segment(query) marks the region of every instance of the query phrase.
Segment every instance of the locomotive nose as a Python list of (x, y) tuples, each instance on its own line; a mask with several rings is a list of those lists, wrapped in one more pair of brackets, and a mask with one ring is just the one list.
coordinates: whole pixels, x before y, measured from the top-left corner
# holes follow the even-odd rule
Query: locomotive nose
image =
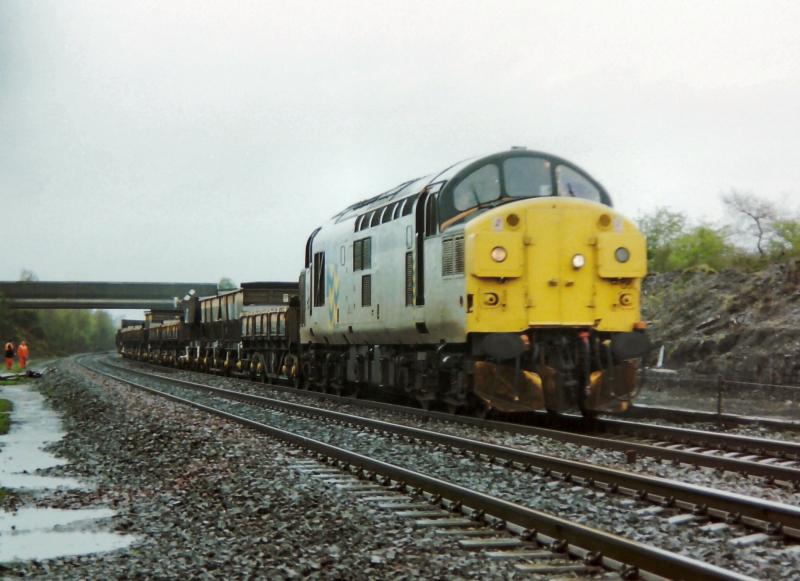
[(565, 326), (590, 327), (600, 331), (631, 331), (639, 318), (638, 288), (639, 280), (646, 273), (646, 255), (644, 238), (633, 225), (619, 217), (614, 217), (610, 209), (593, 204), (555, 199), (542, 208), (530, 207), (526, 213), (525, 271), (527, 302), (527, 322), (529, 326), (556, 325)]
[(646, 254), (644, 238), (632, 223), (614, 215), (609, 208), (580, 200), (551, 198), (544, 200), (531, 200), (495, 209), (484, 221), (467, 231), (467, 263), (471, 271), (469, 281), (476, 306), (472, 324), (480, 331), (522, 331), (534, 327), (587, 327), (602, 331), (631, 331), (640, 318), (638, 296), (639, 282), (646, 272)]

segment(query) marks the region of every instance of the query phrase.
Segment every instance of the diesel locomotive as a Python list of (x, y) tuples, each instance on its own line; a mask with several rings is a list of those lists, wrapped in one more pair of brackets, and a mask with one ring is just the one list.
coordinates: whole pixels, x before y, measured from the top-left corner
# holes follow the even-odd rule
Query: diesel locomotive
[[(224, 315), (237, 322), (235, 334), (223, 341), (212, 328), (216, 313), (190, 321), (186, 312), (172, 324), (197, 326), (193, 339), (175, 342), (171, 364), (274, 379), (281, 378), (316, 390), (353, 391), (365, 385), (405, 393), (425, 408), (432, 405), (481, 413), (494, 409), (505, 412), (579, 409), (586, 414), (626, 410), (636, 390), (637, 361), (651, 348), (640, 313), (640, 284), (646, 273), (646, 240), (634, 224), (613, 209), (609, 195), (599, 183), (574, 164), (553, 155), (521, 149), (512, 150), (458, 163), (436, 174), (408, 181), (386, 192), (347, 207), (311, 233), (305, 248), (305, 262), (295, 296), (284, 305), (264, 304)], [(132, 326), (127, 343), (120, 331), (120, 351), (142, 358), (163, 359), (162, 343), (149, 341), (155, 330)], [(254, 317), (259, 308), (281, 308), (284, 327), (256, 327)], [(198, 306), (220, 297), (198, 298)]]

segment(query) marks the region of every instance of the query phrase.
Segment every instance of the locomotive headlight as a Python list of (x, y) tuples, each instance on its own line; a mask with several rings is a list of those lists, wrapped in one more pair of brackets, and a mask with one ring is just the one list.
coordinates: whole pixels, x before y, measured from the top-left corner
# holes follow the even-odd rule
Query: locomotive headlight
[(507, 257), (507, 251), (503, 246), (497, 246), (492, 249), (490, 256), (494, 261), (499, 263), (505, 261)]
[(573, 268), (577, 270), (585, 266), (585, 256), (581, 254), (577, 254), (572, 257), (572, 264)]
[(624, 247), (618, 247), (615, 252), (615, 257), (618, 262), (623, 263), (627, 262), (630, 258), (630, 253), (628, 249)]

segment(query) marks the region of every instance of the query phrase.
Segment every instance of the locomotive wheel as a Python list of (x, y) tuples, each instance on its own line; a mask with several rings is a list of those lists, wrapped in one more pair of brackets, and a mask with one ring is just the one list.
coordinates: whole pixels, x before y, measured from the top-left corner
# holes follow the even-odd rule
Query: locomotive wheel
[(262, 383), (267, 383), (267, 377), (266, 362), (264, 358), (261, 354), (257, 354), (253, 356), (253, 360), (252, 371), (251, 371), (253, 379)]
[(486, 419), (489, 415), (492, 409), (484, 400), (471, 393), (470, 392), (468, 399), (467, 410), (471, 416), (481, 419)]
[(305, 381), (301, 370), (299, 370), (297, 374), (291, 377), (291, 382), (294, 387), (298, 389), (303, 389), (305, 386)]
[(430, 410), (432, 400), (424, 396), (417, 396), (416, 399), (421, 409), (428, 411)]
[(302, 389), (304, 385), (303, 370), (298, 357), (290, 353), (287, 353), (284, 359), (284, 364), (286, 368), (286, 372), (285, 374), (292, 386), (298, 389)]

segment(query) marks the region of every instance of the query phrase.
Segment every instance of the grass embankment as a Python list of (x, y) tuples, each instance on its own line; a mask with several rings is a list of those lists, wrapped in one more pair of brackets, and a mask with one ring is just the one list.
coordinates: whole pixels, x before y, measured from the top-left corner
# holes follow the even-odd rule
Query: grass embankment
[(13, 409), (13, 405), (11, 401), (3, 399), (0, 399), (0, 435), (8, 433), (10, 425), (11, 417), (11, 410)]

